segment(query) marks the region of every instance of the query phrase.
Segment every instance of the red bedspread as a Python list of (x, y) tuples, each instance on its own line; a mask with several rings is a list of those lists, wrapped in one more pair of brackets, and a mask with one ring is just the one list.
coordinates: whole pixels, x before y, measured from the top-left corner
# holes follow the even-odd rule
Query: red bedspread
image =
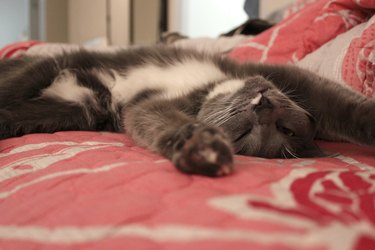
[[(375, 149), (342, 143), (318, 142), (323, 148), (333, 153), (335, 157), (312, 159), (269, 160), (255, 157), (235, 156), (236, 171), (233, 175), (222, 178), (209, 178), (197, 176), (189, 176), (179, 173), (168, 160), (137, 146), (125, 135), (93, 132), (61, 132), (53, 134), (34, 134), (0, 141), (0, 249), (84, 249), (201, 250), (205, 249), (226, 250), (254, 249), (281, 250), (375, 250)], [(321, 45), (329, 45), (339, 33), (347, 34), (345, 30), (365, 25), (351, 37), (355, 48), (364, 48), (355, 51), (353, 61), (366, 62), (351, 65), (352, 75), (357, 75), (356, 81), (365, 86), (373, 74), (375, 33), (373, 23), (369, 21), (374, 12), (375, 1), (355, 0), (305, 0), (292, 7), (287, 18), (273, 29), (254, 38), (258, 44), (274, 42), (266, 54), (270, 61), (277, 61), (283, 53), (283, 61), (309, 59), (304, 54), (314, 57), (314, 53), (320, 53)], [(303, 21), (312, 22), (319, 17), (325, 6), (354, 9), (345, 28), (333, 28), (338, 19), (330, 12), (326, 21), (319, 25), (321, 33), (310, 33), (313, 27)], [(260, 60), (257, 53), (251, 51), (266, 47), (244, 45), (234, 50), (231, 55), (241, 60)], [(299, 47), (299, 35), (315, 35), (330, 33), (325, 39), (314, 37), (320, 44), (314, 44), (310, 51)], [(289, 33), (287, 43), (273, 35), (278, 29), (281, 34), (288, 27), (285, 23), (295, 26), (310, 27), (307, 34), (300, 28), (298, 34)], [(297, 19), (312, 8), (315, 12), (316, 19), (311, 12), (305, 19)], [(356, 65), (360, 65), (362, 74), (356, 74)], [(293, 48), (294, 52), (286, 53), (286, 45)], [(345, 61), (339, 59), (340, 70)], [(343, 82), (350, 84), (350, 79)]]
[(235, 157), (236, 173), (228, 177), (212, 179), (203, 177), (184, 175), (176, 171), (169, 161), (136, 146), (126, 136), (107, 133), (79, 132), (62, 132), (50, 135), (31, 135), (2, 141), (0, 145), (0, 245), (1, 249), (53, 249), (57, 247), (72, 249), (262, 249), (374, 249), (375, 245), (375, 167), (375, 150), (347, 144), (321, 143), (323, 148), (340, 153), (337, 157), (320, 159), (267, 160), (259, 158), (239, 156)]

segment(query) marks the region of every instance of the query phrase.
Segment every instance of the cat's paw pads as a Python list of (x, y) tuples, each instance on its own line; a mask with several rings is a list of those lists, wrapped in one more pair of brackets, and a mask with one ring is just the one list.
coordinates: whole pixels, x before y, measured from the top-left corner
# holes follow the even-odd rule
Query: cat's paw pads
[(179, 142), (174, 155), (173, 160), (174, 163), (178, 169), (186, 173), (210, 176), (222, 176), (231, 174), (233, 171), (233, 151), (227, 137), (219, 129), (213, 128), (202, 128), (196, 127), (189, 137), (183, 142)]

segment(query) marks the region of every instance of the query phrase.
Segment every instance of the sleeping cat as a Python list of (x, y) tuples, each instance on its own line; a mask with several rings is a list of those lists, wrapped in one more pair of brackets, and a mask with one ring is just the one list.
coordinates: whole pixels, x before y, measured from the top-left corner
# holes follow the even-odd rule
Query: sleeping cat
[(153, 47), (123, 50), (112, 53), (79, 51), (54, 57), (29, 57), (0, 61), (0, 139), (32, 133), (78, 130), (127, 132), (138, 145), (146, 147), (170, 159), (179, 170), (186, 173), (213, 176), (227, 175), (233, 171), (233, 154), (239, 154), (271, 158), (316, 157), (325, 155), (314, 143), (314, 137), (338, 138), (361, 144), (375, 145), (375, 102), (338, 84), (293, 66), (269, 65), (250, 63), (240, 65), (218, 55), (207, 55), (193, 51), (164, 47)]

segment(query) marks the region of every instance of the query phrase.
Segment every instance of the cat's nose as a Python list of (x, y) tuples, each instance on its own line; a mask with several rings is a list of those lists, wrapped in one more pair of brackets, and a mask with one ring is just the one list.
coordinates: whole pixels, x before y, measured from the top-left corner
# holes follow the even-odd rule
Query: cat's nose
[(255, 111), (260, 111), (264, 109), (272, 109), (273, 107), (273, 105), (268, 98), (263, 95), (262, 95), (261, 99), (260, 99), (258, 104), (255, 107)]

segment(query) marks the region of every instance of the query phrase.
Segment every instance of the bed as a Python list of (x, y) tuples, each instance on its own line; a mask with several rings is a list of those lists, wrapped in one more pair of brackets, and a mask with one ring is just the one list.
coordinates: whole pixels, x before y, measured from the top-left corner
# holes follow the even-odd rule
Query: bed
[[(319, 146), (335, 155), (325, 158), (303, 159), (266, 159), (239, 155), (235, 157), (236, 173), (222, 178), (212, 178), (184, 175), (177, 171), (168, 160), (134, 144), (126, 135), (103, 132), (84, 132), (70, 131), (51, 134), (32, 134), (0, 141), (0, 249), (141, 249), (164, 250), (202, 249), (228, 250), (244, 249), (291, 250), (375, 250), (375, 149), (346, 143), (318, 141)], [(240, 62), (251, 60), (264, 62), (297, 64), (344, 84), (372, 98), (374, 94), (375, 36), (375, 0), (299, 0), (286, 10), (283, 20), (272, 28), (254, 37), (239, 40), (226, 55)], [(14, 57), (29, 53), (47, 53), (57, 46), (32, 41), (9, 46), (0, 51), (0, 57)]]

